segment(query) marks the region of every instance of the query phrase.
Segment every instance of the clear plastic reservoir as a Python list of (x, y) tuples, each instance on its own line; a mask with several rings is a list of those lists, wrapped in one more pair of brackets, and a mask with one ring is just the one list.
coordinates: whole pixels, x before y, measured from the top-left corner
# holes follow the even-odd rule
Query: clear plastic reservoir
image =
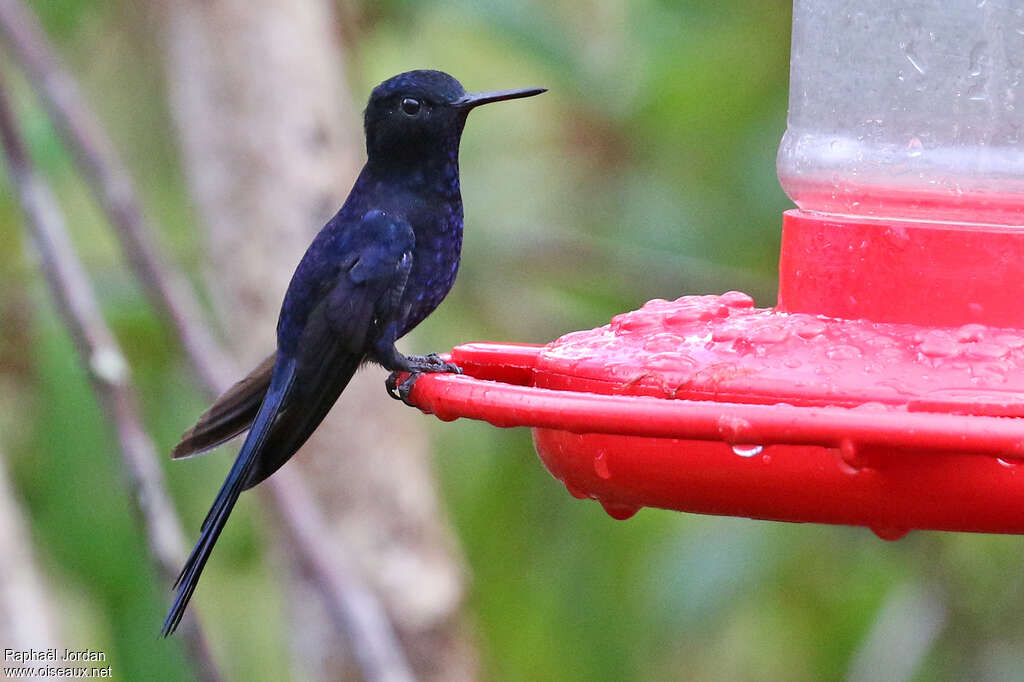
[(783, 189), (801, 209), (823, 213), (872, 217), (1024, 226), (1024, 0), (794, 0), (788, 125), (778, 153), (778, 173)]

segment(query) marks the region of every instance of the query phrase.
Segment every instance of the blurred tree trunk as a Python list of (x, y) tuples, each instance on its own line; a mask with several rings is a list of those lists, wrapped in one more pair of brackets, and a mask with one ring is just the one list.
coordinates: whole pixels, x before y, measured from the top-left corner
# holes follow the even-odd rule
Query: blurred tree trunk
[(59, 647), (62, 634), (55, 625), (51, 586), (38, 568), (33, 551), (34, 545), (20, 499), (8, 474), (5, 449), (19, 447), (27, 440), (35, 404), (30, 391), (33, 308), (27, 289), (28, 272), (21, 260), (22, 251), (16, 249), (0, 257), (0, 272), (10, 273), (0, 279), (0, 290), (5, 291), (0, 306), (0, 393), (0, 505), (0, 637), (0, 646), (23, 650)]
[[(250, 368), (273, 349), (276, 318), (290, 275), (315, 232), (338, 209), (362, 161), (361, 126), (346, 89), (332, 4), (327, 0), (204, 0), (158, 4), (166, 29), (167, 81), (189, 181), (206, 227), (210, 287), (240, 361)], [(475, 677), (477, 659), (459, 611), (464, 591), (464, 568), (439, 502), (428, 459), (428, 444), (419, 417), (385, 397), (382, 372), (369, 369), (357, 376), (327, 420), (289, 466), (298, 466), (312, 484), (316, 499), (386, 607), (418, 678), (455, 681)], [(288, 597), (297, 663), (308, 679), (349, 679), (359, 675), (340, 649), (315, 592), (293, 566)]]
[(53, 618), (53, 608), (34, 560), (31, 539), (27, 529), (27, 525), (8, 477), (3, 453), (0, 451), (0, 546), (3, 550), (0, 554), (0, 641), (6, 647), (19, 650), (59, 647), (58, 637)]

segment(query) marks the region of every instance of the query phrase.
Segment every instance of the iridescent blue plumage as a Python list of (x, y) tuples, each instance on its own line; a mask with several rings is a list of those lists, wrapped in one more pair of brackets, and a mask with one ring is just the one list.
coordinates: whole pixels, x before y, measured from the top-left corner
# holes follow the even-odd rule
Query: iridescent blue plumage
[(214, 545), (240, 493), (265, 479), (293, 455), (320, 423), (362, 362), (373, 361), (394, 372), (458, 371), (435, 356), (403, 356), (393, 344), (439, 306), (454, 283), (460, 260), (463, 225), (458, 163), (459, 143), (468, 112), (479, 104), (540, 94), (543, 88), (468, 95), (456, 79), (440, 71), (411, 71), (391, 78), (373, 90), (364, 116), (368, 159), (344, 205), (315, 238), (298, 265), (284, 299), (278, 323), (278, 350), (250, 375), (222, 396), (174, 448), (175, 458), (203, 452), (249, 428), (248, 435), (201, 529), (200, 537), (175, 585), (178, 591), (162, 630), (166, 636), (176, 629)]

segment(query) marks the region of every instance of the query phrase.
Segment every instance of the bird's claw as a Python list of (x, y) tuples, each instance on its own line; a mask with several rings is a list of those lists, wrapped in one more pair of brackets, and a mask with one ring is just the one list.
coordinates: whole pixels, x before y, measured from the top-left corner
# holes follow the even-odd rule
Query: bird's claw
[(385, 383), (387, 392), (393, 399), (401, 401), (411, 407), (416, 407), (409, 399), (412, 387), (421, 374), (417, 372), (411, 373), (406, 379), (399, 384), (398, 381), (399, 374), (405, 373), (396, 371), (391, 373), (387, 378)]
[(409, 399), (413, 385), (422, 374), (433, 373), (446, 373), (463, 374), (462, 370), (455, 364), (444, 360), (435, 353), (421, 356), (410, 356), (406, 358), (409, 366), (408, 377), (399, 384), (398, 379), (399, 375), (407, 371), (394, 371), (388, 377), (385, 383), (388, 394), (394, 399), (399, 400), (411, 407), (417, 407)]

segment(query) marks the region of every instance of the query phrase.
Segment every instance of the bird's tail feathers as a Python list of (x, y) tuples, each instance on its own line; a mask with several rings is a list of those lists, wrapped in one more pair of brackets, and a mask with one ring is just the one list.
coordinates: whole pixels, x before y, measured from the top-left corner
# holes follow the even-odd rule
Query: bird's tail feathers
[(162, 634), (167, 637), (176, 630), (199, 580), (200, 575), (225, 524), (244, 486), (250, 471), (265, 443), (274, 422), (291, 389), (295, 372), (295, 360), (279, 360), (265, 398), (250, 431), (201, 528), (200, 536), (174, 585), (177, 590), (173, 604), (162, 627)]
[(191, 457), (210, 450), (240, 434), (250, 428), (265, 398), (275, 365), (276, 353), (273, 353), (243, 379), (239, 381), (217, 398), (213, 405), (200, 416), (195, 425), (183, 434), (179, 442), (172, 450), (172, 458), (177, 459)]

